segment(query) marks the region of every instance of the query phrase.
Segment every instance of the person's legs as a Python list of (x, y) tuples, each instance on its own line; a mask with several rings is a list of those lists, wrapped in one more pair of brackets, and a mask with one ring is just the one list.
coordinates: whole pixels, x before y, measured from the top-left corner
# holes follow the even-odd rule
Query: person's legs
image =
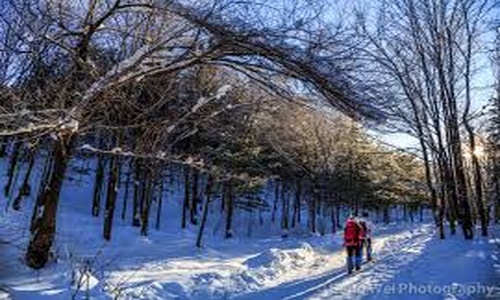
[(363, 242), (360, 242), (359, 246), (354, 249), (356, 250), (355, 257), (355, 266), (356, 270), (360, 270), (361, 267), (362, 257)]
[(348, 271), (348, 273), (351, 273), (354, 267), (354, 264), (355, 248), (354, 246), (346, 246), (346, 250), (347, 254), (346, 262)]
[(372, 259), (372, 243), (371, 238), (368, 238), (366, 241), (366, 251), (367, 261), (371, 261)]

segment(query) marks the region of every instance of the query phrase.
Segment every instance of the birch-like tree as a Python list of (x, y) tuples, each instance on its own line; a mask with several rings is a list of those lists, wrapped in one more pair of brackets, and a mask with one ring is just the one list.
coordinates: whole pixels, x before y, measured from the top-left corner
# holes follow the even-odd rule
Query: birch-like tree
[[(430, 191), (435, 214), (436, 223), (440, 230), (440, 236), (444, 239), (443, 219), (446, 215), (453, 234), (458, 220), (466, 239), (473, 239), (473, 216), (471, 208), (473, 198), (481, 222), (483, 235), (487, 235), (487, 221), (481, 187), (481, 165), (474, 154), (474, 195), (469, 194), (464, 163), (464, 148), (466, 139), (471, 149), (476, 148), (476, 134), (472, 121), (476, 113), (472, 108), (474, 101), (473, 86), (475, 71), (474, 67), (479, 58), (483, 26), (493, 3), (489, 1), (440, 1), (409, 0), (398, 2), (382, 1), (374, 26), (369, 26), (367, 16), (360, 16), (358, 25), (360, 34), (367, 39), (367, 47), (363, 51), (368, 67), (366, 78), (380, 87), (381, 95), (385, 95), (387, 107), (396, 127), (406, 128), (406, 132), (418, 138), (425, 167), (428, 187)], [(462, 136), (465, 129), (467, 139)]]

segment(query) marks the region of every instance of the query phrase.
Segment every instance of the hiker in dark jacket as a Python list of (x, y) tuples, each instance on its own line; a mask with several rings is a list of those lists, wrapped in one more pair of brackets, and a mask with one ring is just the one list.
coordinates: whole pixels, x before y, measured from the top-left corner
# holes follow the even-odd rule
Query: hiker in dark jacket
[(360, 252), (362, 256), (363, 250), (365, 250), (367, 262), (372, 260), (372, 243), (373, 223), (368, 220), (369, 215), (368, 212), (364, 212), (361, 216), (363, 217), (358, 219), (358, 224), (361, 226), (363, 233), (360, 237)]

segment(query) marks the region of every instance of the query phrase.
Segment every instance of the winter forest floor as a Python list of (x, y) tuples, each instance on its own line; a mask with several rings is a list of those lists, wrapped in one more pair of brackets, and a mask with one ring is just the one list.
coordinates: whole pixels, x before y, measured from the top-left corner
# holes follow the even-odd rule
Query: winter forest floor
[(126, 227), (117, 232), (119, 242), (101, 247), (90, 244), (83, 233), (80, 243), (72, 245), (73, 249), (59, 249), (58, 261), (41, 271), (32, 271), (22, 264), (23, 236), (13, 237), (23, 219), (4, 216), (1, 219), (0, 270), (0, 299), (70, 299), (75, 295), (77, 299), (114, 299), (219, 299), (223, 298), (246, 299), (500, 299), (500, 238), (500, 232), (497, 227), (490, 238), (477, 237), (474, 241), (464, 241), (460, 235), (450, 237), (445, 241), (436, 240), (434, 228), (429, 224), (415, 224), (379, 226), (374, 246), (376, 257), (374, 263), (365, 264), (362, 271), (349, 276), (345, 274), (344, 265), (345, 259), (339, 236), (295, 236), (285, 240), (278, 238), (256, 239), (237, 239), (217, 243), (198, 250), (193, 247), (193, 236), (189, 233), (173, 237), (158, 232), (147, 237), (124, 238), (128, 233)]
[[(477, 237), (472, 241), (465, 241), (459, 233), (442, 241), (438, 239), (428, 213), (424, 214), (424, 223), (406, 223), (376, 224), (374, 242), (375, 262), (364, 265), (361, 272), (346, 276), (344, 255), (341, 232), (323, 236), (308, 234), (306, 214), (286, 239), (282, 238), (278, 214), (274, 223), (268, 215), (261, 222), (255, 213), (236, 210), (233, 239), (223, 239), (223, 217), (218, 206), (211, 207), (202, 249), (194, 247), (198, 227), (191, 225), (181, 231), (179, 213), (182, 209), (182, 186), (172, 185), (165, 194), (166, 208), (162, 212), (162, 221), (157, 230), (152, 224), (147, 236), (141, 236), (137, 227), (132, 227), (130, 207), (124, 220), (116, 212), (111, 241), (105, 242), (102, 237), (103, 218), (90, 216), (90, 184), (86, 176), (74, 176), (65, 183), (58, 213), (57, 230), (52, 257), (48, 265), (38, 272), (26, 267), (23, 260), (29, 237), (29, 227), (34, 200), (32, 196), (24, 200), (20, 211), (11, 210), (9, 198), (0, 200), (4, 205), (0, 210), (0, 300), (9, 299), (201, 299), (417, 299), (500, 299), (500, 227), (491, 228), (490, 238)], [(394, 211), (394, 220), (401, 220), (399, 211)], [(496, 291), (488, 290), (496, 285)]]

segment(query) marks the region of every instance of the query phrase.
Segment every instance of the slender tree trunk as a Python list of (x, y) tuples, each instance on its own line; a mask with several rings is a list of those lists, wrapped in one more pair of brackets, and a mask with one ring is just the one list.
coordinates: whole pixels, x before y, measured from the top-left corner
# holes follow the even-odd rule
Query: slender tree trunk
[(328, 206), (326, 200), (323, 201), (322, 210), (323, 228), (323, 235), (324, 235), (328, 233), (328, 223), (329, 211), (330, 211)]
[(36, 269), (44, 267), (48, 260), (49, 256), (49, 252), (53, 243), (56, 230), (57, 211), (60, 193), (65, 174), (71, 155), (72, 146), (76, 137), (72, 136), (61, 135), (55, 145), (53, 155), (54, 158), (53, 169), (50, 179), (41, 197), (41, 210), (37, 215), (35, 219), (34, 233), (31, 237), (26, 255), (26, 261), (29, 267)]
[(336, 233), (337, 229), (337, 226), (335, 218), (335, 207), (333, 204), (330, 208), (330, 216), (332, 228), (332, 233)]
[(277, 205), (279, 200), (280, 181), (279, 180), (275, 180), (275, 194), (271, 215), (271, 222), (274, 223), (276, 218)]
[(289, 195), (286, 193), (286, 189), (284, 185), (282, 185), (281, 193), (282, 205), (282, 224), (281, 222), (282, 228), (282, 237), (284, 238), (288, 237), (289, 223), (289, 201), (290, 203)]
[(301, 220), (302, 204), (302, 183), (299, 183), (300, 189), (300, 190), (297, 195), (298, 197), (296, 205), (297, 205), (297, 224), (301, 224)]
[(227, 184), (228, 184), (227, 193), (228, 193), (227, 198), (227, 210), (226, 219), (225, 238), (229, 238), (233, 237), (233, 233), (232, 226), (233, 217), (235, 201), (235, 193), (233, 183), (232, 181), (228, 181)]
[(198, 208), (199, 201), (198, 196), (199, 198), (198, 191), (199, 177), (199, 173), (197, 170), (193, 170), (192, 189), (191, 199), (190, 204), (190, 220), (193, 225), (197, 225), (198, 223), (198, 211), (197, 206)]
[(197, 238), (196, 245), (200, 249), (202, 245), (202, 239), (206, 223), (208, 217), (209, 207), (211, 200), (212, 191), (213, 185), (213, 177), (209, 176), (206, 187), (206, 197), (203, 207), (202, 217), (200, 226)]
[(448, 142), (449, 142), (454, 176), (456, 184), (457, 198), (458, 203), (460, 206), (458, 218), (460, 219), (463, 234), (465, 239), (473, 239), (474, 235), (472, 221), (471, 210), (468, 198), (467, 191), (466, 178), (463, 164), (461, 140), (456, 113), (456, 103), (453, 96), (451, 95), (447, 97), (448, 111), (447, 116)]
[[(494, 197), (493, 202), (494, 200), (494, 220), (495, 224), (499, 224), (500, 222), (500, 163), (494, 154), (493, 161), (493, 179)], [(500, 150), (494, 149), (495, 153)], [(494, 145), (494, 147), (499, 147), (496, 145)]]
[(111, 238), (112, 229), (118, 189), (118, 184), (120, 176), (120, 162), (119, 157), (114, 156), (110, 158), (109, 167), (109, 171), (107, 193), (105, 208), (103, 235), (104, 239), (109, 241)]
[(226, 188), (227, 190), (227, 186), (224, 182), (222, 185), (221, 200), (221, 202), (220, 213), (223, 214), (225, 210), (227, 199), (227, 193)]
[(132, 164), (131, 162), (127, 171), (127, 178), (125, 184), (125, 191), (123, 199), (122, 209), (121, 218), (123, 220), (125, 220), (126, 216), (127, 206), (129, 196), (130, 184), (132, 172)]
[(182, 229), (185, 229), (187, 225), (187, 216), (189, 209), (190, 205), (189, 192), (189, 184), (190, 172), (188, 167), (184, 167), (184, 198), (182, 214), (182, 223), (181, 225)]
[(103, 195), (104, 178), (105, 166), (105, 159), (103, 155), (98, 155), (98, 160), (97, 164), (93, 195), (92, 210), (92, 216), (97, 217), (99, 216), (101, 208), (101, 199)]
[(3, 137), (1, 138), (0, 139), (0, 158), (6, 157), (5, 156), (7, 152), (8, 140), (8, 138), (7, 137)]
[[(469, 204), (468, 200), (466, 182), (462, 161), (462, 157), (457, 155), (456, 159), (460, 161), (457, 162), (456, 171), (458, 183), (458, 189), (459, 201), (461, 204), (462, 210), (461, 227), (462, 225), (463, 234), (465, 239), (473, 239), (474, 235), (470, 204)], [(455, 147), (460, 147), (459, 145)]]
[(484, 206), (482, 180), (481, 167), (478, 156), (476, 152), (476, 142), (473, 128), (470, 122), (469, 115), (470, 106), (472, 101), (471, 96), (471, 74), (473, 50), (473, 40), (475, 35), (472, 31), (471, 24), (469, 17), (468, 11), (464, 9), (463, 13), (466, 29), (466, 50), (464, 54), (465, 62), (465, 71), (464, 75), (465, 83), (465, 96), (466, 100), (465, 111), (462, 117), (462, 121), (468, 134), (470, 150), (472, 155), (473, 175), (474, 179), (475, 195), (477, 212), (478, 212), (481, 224), (481, 232), (482, 236), (488, 236), (488, 215)]
[(456, 180), (451, 169), (450, 162), (443, 162), (443, 169), (444, 179), (443, 179), (445, 190), (443, 194), (445, 201), (443, 202), (446, 206), (446, 216), (448, 220), (450, 227), (450, 234), (455, 236), (456, 230), (456, 223), (458, 219), (461, 219), (461, 214), (459, 209), (457, 189)]
[(141, 180), (145, 180), (142, 177), (142, 161), (139, 159), (135, 159), (134, 170), (135, 175), (134, 178), (134, 197), (132, 211), (132, 226), (137, 227), (141, 227), (141, 210), (140, 206), (142, 189)]
[(389, 205), (385, 205), (387, 206), (384, 206), (383, 217), (384, 223), (389, 224), (390, 222)]
[(338, 229), (342, 229), (342, 226), (340, 220), (340, 212), (341, 208), (339, 204), (336, 204), (336, 210), (335, 208), (336, 214), (336, 221), (337, 227)]
[(147, 236), (148, 234), (149, 224), (149, 220), (151, 204), (153, 201), (153, 193), (154, 189), (151, 177), (149, 173), (146, 177), (146, 182), (144, 182), (144, 197), (143, 195), (144, 202), (142, 210), (141, 219), (142, 219), (141, 230), (141, 235)]
[(141, 190), (142, 186), (141, 184), (141, 180), (143, 180), (142, 176), (141, 165), (142, 167), (142, 162), (140, 159), (136, 159), (134, 165), (134, 174), (135, 172), (134, 181), (134, 191), (133, 198), (132, 225), (135, 227), (140, 227), (140, 218), (141, 211), (140, 207), (141, 197)]
[(316, 233), (316, 210), (318, 194), (317, 189), (316, 191), (315, 187), (312, 193), (310, 201), (309, 218), (309, 226), (310, 230), (312, 233)]
[(292, 228), (296, 228), (296, 224), (300, 224), (300, 207), (302, 188), (302, 183), (300, 179), (297, 179), (297, 181), (295, 193), (294, 204), (292, 218), (292, 225), (291, 223)]
[(9, 166), (7, 174), (8, 179), (7, 183), (4, 188), (4, 193), (5, 197), (9, 198), (13, 187), (14, 179), (14, 175), (16, 171), (22, 144), (20, 141), (16, 141), (14, 144), (13, 150), (9, 164)]
[(479, 160), (476, 153), (475, 136), (472, 127), (466, 123), (466, 129), (469, 135), (469, 143), (472, 155), (472, 160), (474, 180), (475, 195), (477, 212), (478, 212), (481, 224), (481, 232), (482, 236), (488, 236), (488, 223), (486, 211), (484, 206), (482, 182), (483, 181), (481, 172), (481, 168)]
[(26, 197), (30, 196), (31, 192), (30, 177), (31, 179), (32, 170), (34, 166), (35, 158), (34, 150), (33, 149), (29, 149), (28, 158), (28, 168), (23, 181), (22, 185), (19, 190), (18, 194), (14, 201), (12, 206), (14, 210), (19, 210), (21, 205), (21, 202), (24, 197)]
[(155, 226), (156, 230), (159, 230), (160, 228), (161, 219), (163, 200), (164, 181), (163, 177), (161, 178), (160, 179), (159, 185), (158, 202), (158, 206), (157, 211), (156, 222)]

